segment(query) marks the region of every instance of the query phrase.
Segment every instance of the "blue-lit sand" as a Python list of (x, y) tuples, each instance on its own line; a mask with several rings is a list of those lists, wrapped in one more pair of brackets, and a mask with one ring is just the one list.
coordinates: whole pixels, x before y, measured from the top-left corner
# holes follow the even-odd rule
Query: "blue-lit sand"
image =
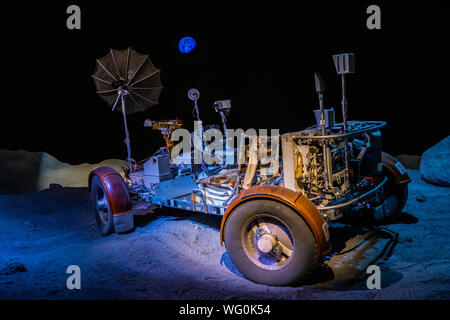
[[(220, 246), (218, 228), (221, 218), (165, 209), (156, 210), (154, 217), (140, 217), (135, 230), (127, 234), (114, 234), (104, 237), (99, 235), (90, 207), (87, 188), (68, 188), (48, 190), (19, 195), (0, 195), (0, 299), (254, 299), (450, 299), (450, 223), (449, 219), (450, 189), (426, 184), (420, 180), (419, 171), (411, 171), (410, 196), (403, 213), (386, 227), (399, 234), (397, 243), (392, 242), (391, 233), (387, 231), (372, 234), (362, 230), (339, 225), (331, 229), (334, 239), (334, 245), (341, 253), (358, 246), (344, 254), (332, 256), (309, 284), (280, 288), (257, 285), (242, 278), (229, 260), (224, 248)], [(367, 290), (365, 283), (367, 276), (364, 272), (369, 263), (380, 265), (382, 272), (382, 290)], [(73, 264), (81, 267), (81, 290), (67, 290), (66, 285), (66, 267)]]

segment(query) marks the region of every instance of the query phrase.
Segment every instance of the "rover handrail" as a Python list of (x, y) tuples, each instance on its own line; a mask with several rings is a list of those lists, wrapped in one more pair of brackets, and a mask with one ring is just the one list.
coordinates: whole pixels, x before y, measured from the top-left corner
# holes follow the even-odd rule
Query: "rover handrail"
[[(353, 136), (362, 133), (367, 132), (371, 132), (379, 129), (385, 126), (388, 122), (380, 121), (349, 121), (350, 125), (357, 123), (364, 123), (368, 124), (368, 126), (352, 131), (345, 133), (326, 135), (325, 136), (321, 135), (306, 134), (305, 131), (301, 131), (292, 133), (287, 133), (283, 135), (290, 136), (296, 139), (316, 139), (320, 140), (327, 139), (332, 139), (343, 138)], [(317, 126), (312, 126), (304, 130), (311, 130)], [(336, 126), (344, 124), (342, 123), (337, 123)]]

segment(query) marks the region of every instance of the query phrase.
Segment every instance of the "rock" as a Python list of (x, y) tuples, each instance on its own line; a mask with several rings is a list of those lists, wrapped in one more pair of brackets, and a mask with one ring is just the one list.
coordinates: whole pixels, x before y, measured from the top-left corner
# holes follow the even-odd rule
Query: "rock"
[(420, 165), (420, 171), (422, 179), (426, 182), (434, 185), (449, 187), (450, 185), (450, 136), (448, 136), (437, 144), (427, 150), (423, 153)]
[(420, 195), (416, 196), (416, 201), (420, 202), (424, 202), (426, 201), (426, 197), (423, 195)]
[(24, 221), (23, 223), (29, 230), (34, 231), (36, 230), (35, 226), (32, 222), (28, 221)]
[(51, 190), (55, 190), (62, 189), (63, 187), (62, 185), (55, 183), (50, 183), (49, 185), (49, 189)]
[(413, 170), (419, 170), (420, 168), (421, 156), (404, 154), (401, 154), (396, 156), (397, 160), (402, 163), (405, 168)]
[(24, 264), (14, 261), (10, 260), (12, 261), (8, 262), (4, 268), (0, 269), (0, 274), (9, 275), (19, 272), (24, 272), (28, 271)]
[(0, 194), (16, 193), (24, 193), (47, 189), (48, 188), (58, 190), (62, 187), (87, 187), (89, 172), (100, 166), (107, 166), (111, 167), (123, 175), (128, 163), (122, 160), (112, 159), (103, 161), (97, 164), (92, 164), (86, 163), (73, 165), (66, 163), (60, 161), (54, 157), (44, 152), (30, 152), (23, 150), (0, 150)]

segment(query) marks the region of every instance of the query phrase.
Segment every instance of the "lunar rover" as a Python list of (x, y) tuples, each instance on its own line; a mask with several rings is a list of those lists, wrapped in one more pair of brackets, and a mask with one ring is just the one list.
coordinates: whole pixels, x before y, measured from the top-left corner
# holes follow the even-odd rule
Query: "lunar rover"
[[(147, 56), (141, 55), (130, 49), (121, 51), (113, 50), (98, 62), (97, 70), (93, 77), (100, 95), (115, 108), (120, 99), (125, 123), (129, 166), (124, 177), (112, 168), (100, 166), (89, 174), (89, 187), (93, 209), (100, 231), (104, 235), (114, 232), (125, 232), (134, 229), (134, 215), (153, 206), (169, 207), (222, 216), (219, 241), (224, 244), (231, 260), (244, 276), (257, 283), (280, 286), (292, 284), (308, 277), (317, 262), (331, 251), (328, 224), (339, 219), (350, 221), (361, 219), (379, 221), (402, 209), (407, 200), (409, 177), (404, 167), (392, 156), (382, 151), (381, 130), (387, 123), (380, 121), (347, 121), (347, 101), (345, 89), (345, 74), (354, 73), (354, 54), (341, 54), (332, 56), (337, 72), (342, 78), (342, 123), (336, 123), (334, 109), (325, 109), (323, 101), (324, 84), (319, 75), (314, 74), (320, 109), (314, 111), (317, 124), (303, 130), (272, 136), (261, 136), (250, 139), (243, 133), (237, 147), (229, 148), (225, 142), (224, 153), (231, 160), (212, 164), (194, 163), (194, 152), (171, 158), (171, 152), (174, 148), (173, 133), (183, 125), (180, 119), (159, 121), (146, 120), (145, 125), (162, 131), (167, 144), (149, 159), (136, 163), (131, 157), (125, 113), (142, 110), (156, 102), (162, 87), (159, 81), (159, 70), (152, 65)], [(226, 118), (232, 102), (225, 100), (214, 103), (214, 107), (221, 117), (225, 140), (235, 139), (227, 135)], [(199, 125), (200, 141), (203, 133), (198, 108), (199, 91), (192, 89), (188, 96), (195, 103), (194, 114)], [(267, 151), (268, 161), (262, 162), (261, 151)], [(282, 148), (279, 156), (279, 140)], [(180, 163), (180, 157), (188, 160)], [(200, 148), (205, 147), (202, 141)]]

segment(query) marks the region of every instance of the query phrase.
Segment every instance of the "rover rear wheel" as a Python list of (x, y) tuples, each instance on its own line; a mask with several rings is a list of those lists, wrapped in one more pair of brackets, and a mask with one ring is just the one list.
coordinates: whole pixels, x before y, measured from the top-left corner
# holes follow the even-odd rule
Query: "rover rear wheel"
[(251, 281), (262, 284), (280, 286), (288, 285), (297, 282), (308, 275), (312, 270), (317, 259), (318, 252), (313, 234), (304, 220), (298, 214), (288, 207), (276, 201), (262, 199), (247, 202), (236, 208), (227, 221), (225, 232), (225, 246), (232, 261), (242, 274)]
[(390, 196), (392, 195), (396, 196), (399, 204), (397, 209), (395, 213), (401, 212), (401, 211), (404, 207), (407, 201), (408, 197), (408, 185), (407, 183), (403, 184), (397, 184), (392, 174), (386, 170), (385, 175), (387, 176), (388, 180), (386, 184), (385, 192), (386, 196)]
[(106, 194), (105, 190), (98, 177), (97, 176), (93, 176), (91, 184), (91, 190), (90, 194), (93, 211), (100, 231), (102, 235), (106, 235), (114, 231), (114, 224), (109, 203)]

